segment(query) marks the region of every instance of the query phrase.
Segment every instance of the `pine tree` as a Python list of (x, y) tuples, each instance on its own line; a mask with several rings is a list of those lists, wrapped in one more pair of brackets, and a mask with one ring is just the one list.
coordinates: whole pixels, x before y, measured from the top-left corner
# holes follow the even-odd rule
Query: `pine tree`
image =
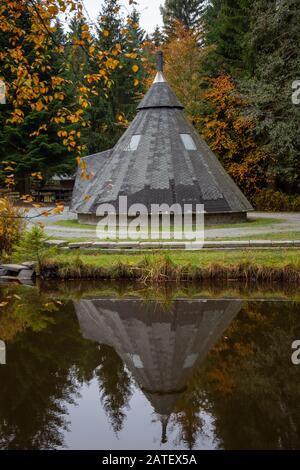
[(125, 56), (123, 61), (124, 69), (123, 82), (125, 87), (124, 94), (126, 96), (127, 104), (124, 110), (127, 119), (130, 121), (135, 117), (137, 100), (145, 93), (145, 77), (146, 73), (144, 65), (145, 54), (143, 47), (145, 39), (145, 31), (140, 26), (140, 15), (136, 9), (133, 9), (132, 13), (127, 18), (127, 26), (125, 30), (124, 46)]
[(156, 26), (156, 27), (150, 38), (150, 40), (156, 47), (160, 47), (165, 41), (165, 38), (159, 26)]
[[(110, 75), (111, 85), (105, 96), (103, 94), (93, 97), (92, 106), (89, 111), (91, 127), (89, 131), (88, 146), (89, 153), (94, 153), (112, 148), (123, 133), (126, 122), (132, 119), (136, 108), (136, 99), (144, 90), (144, 84), (143, 49), (144, 33), (139, 24), (139, 15), (135, 9), (125, 20), (121, 15), (119, 0), (106, 0), (99, 17), (96, 41), (96, 47), (105, 54), (111, 65)], [(116, 52), (121, 50), (122, 52), (121, 58)]]
[(247, 41), (246, 36), (250, 29), (250, 16), (252, 3), (251, 0), (211, 0), (205, 12), (204, 18), (206, 30), (205, 41), (206, 45), (212, 45), (216, 48), (210, 56), (207, 66), (212, 75), (221, 71), (229, 73), (246, 72), (251, 66), (250, 61), (251, 49)]
[(95, 95), (92, 100), (92, 105), (89, 110), (90, 126), (86, 143), (88, 147), (88, 153), (93, 154), (113, 147), (117, 141), (120, 135), (120, 129), (116, 127), (117, 117), (120, 113), (119, 108), (119, 104), (121, 100), (119, 89), (121, 74), (119, 59), (115, 55), (115, 47), (122, 47), (123, 38), (122, 33), (124, 23), (120, 13), (120, 6), (118, 0), (106, 0), (98, 17), (97, 28), (95, 42), (97, 49), (106, 55), (107, 60), (111, 61), (111, 69), (110, 73), (111, 85), (109, 90), (103, 95), (102, 93), (97, 96)]
[(77, 18), (75, 15), (71, 20), (69, 24), (69, 32), (67, 36), (66, 45), (66, 52), (68, 76), (72, 81), (75, 89), (77, 85), (81, 82), (85, 74), (86, 74), (90, 71), (90, 67), (86, 49), (87, 45), (81, 45), (83, 29), (87, 24), (85, 17)]
[(169, 35), (172, 35), (173, 31), (174, 22), (180, 22), (188, 29), (195, 29), (199, 28), (201, 21), (202, 15), (206, 5), (206, 0), (165, 0), (165, 4), (161, 8), (161, 12), (163, 19), (165, 32)]
[(111, 424), (113, 430), (117, 435), (122, 430), (126, 416), (126, 410), (132, 394), (130, 377), (122, 361), (114, 349), (106, 345), (101, 345), (99, 349), (100, 360), (99, 362), (101, 366), (97, 370), (96, 375), (98, 379), (102, 404)]

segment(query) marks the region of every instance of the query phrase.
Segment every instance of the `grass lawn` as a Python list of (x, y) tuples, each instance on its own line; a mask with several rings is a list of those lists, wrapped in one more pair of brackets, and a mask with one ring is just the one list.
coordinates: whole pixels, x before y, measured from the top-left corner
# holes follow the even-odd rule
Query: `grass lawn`
[(81, 229), (90, 230), (95, 232), (96, 227), (94, 226), (89, 225), (85, 224), (81, 224), (76, 220), (61, 220), (53, 223), (49, 224), (49, 226), (56, 226), (68, 228), (77, 229)]
[[(207, 229), (216, 229), (221, 228), (219, 229), (230, 228), (251, 228), (262, 227), (282, 223), (284, 220), (273, 218), (258, 218), (256, 219), (250, 220), (246, 222), (238, 224), (233, 224), (213, 225), (207, 226)], [(75, 229), (81, 229), (90, 230), (95, 232), (97, 226), (86, 225), (88, 224), (81, 224), (76, 220), (62, 220), (56, 222), (50, 225), (56, 226)]]
[[(232, 241), (265, 240), (300, 240), (300, 231), (293, 231), (289, 232), (271, 233), (273, 232), (265, 233), (261, 233), (253, 235), (240, 236), (226, 237), (215, 237), (213, 238), (209, 237), (205, 237), (205, 241)], [(64, 236), (64, 237), (59, 236), (60, 240), (64, 240), (69, 243), (78, 243), (83, 242), (98, 241), (97, 237), (68, 237)], [(49, 239), (57, 240), (55, 239), (59, 238), (53, 235), (54, 236), (49, 236)]]
[(97, 242), (98, 240), (97, 238), (87, 237), (68, 237), (64, 236), (62, 237), (60, 236), (58, 237), (54, 235), (52, 235), (47, 238), (50, 240), (61, 240), (70, 243), (90, 242)]
[(232, 240), (236, 241), (241, 240), (239, 241), (248, 240), (300, 240), (300, 231), (290, 231), (292, 232), (268, 233), (262, 233), (254, 235), (239, 236), (229, 237), (223, 237), (207, 238), (207, 241), (228, 241)]
[(210, 229), (216, 229), (221, 228), (219, 229), (234, 228), (256, 228), (277, 224), (283, 223), (285, 221), (284, 219), (270, 218), (258, 218), (256, 219), (250, 219), (247, 221), (242, 223), (236, 224), (228, 224), (210, 225), (205, 228)]

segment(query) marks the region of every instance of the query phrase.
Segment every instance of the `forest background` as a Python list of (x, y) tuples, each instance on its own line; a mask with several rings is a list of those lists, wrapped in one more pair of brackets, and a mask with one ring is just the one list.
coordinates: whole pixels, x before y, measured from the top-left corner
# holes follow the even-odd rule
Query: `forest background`
[(219, 158), (226, 169), (257, 209), (272, 210), (300, 210), (300, 104), (296, 98), (300, 75), (300, 0), (166, 0), (161, 8), (164, 27), (149, 35), (141, 28), (137, 2), (129, 0), (134, 8), (126, 12), (117, 0), (104, 0), (97, 20), (92, 21), (81, 0), (0, 0), (0, 79), (6, 84), (6, 101), (0, 107), (0, 185), (26, 193), (32, 179), (46, 182), (54, 175), (75, 174), (77, 164), (81, 166), (83, 177), (87, 177), (81, 157), (112, 148), (135, 115), (137, 104), (149, 86), (155, 73), (155, 52), (163, 49), (165, 60), (165, 73), (171, 85), (184, 105), (189, 119)]

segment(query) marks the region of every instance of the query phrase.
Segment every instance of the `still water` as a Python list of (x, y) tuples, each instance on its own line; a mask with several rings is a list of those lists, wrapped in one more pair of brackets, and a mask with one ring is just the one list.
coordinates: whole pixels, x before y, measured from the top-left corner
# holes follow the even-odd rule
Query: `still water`
[(292, 342), (300, 338), (300, 297), (295, 290), (286, 292), (268, 288), (222, 287), (181, 287), (149, 290), (142, 286), (130, 285), (69, 283), (32, 286), (0, 285), (0, 449), (155, 449), (159, 450), (186, 449), (300, 449), (300, 366), (292, 365)]

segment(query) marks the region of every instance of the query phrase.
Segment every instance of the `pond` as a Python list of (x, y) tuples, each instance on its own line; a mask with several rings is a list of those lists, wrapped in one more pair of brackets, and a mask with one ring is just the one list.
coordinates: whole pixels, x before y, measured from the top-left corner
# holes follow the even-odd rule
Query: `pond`
[(264, 286), (204, 286), (182, 285), (147, 288), (143, 285), (107, 283), (42, 283), (36, 286), (0, 285), (0, 449), (147, 449), (168, 450), (199, 449), (300, 449), (300, 365), (292, 364), (293, 342), (300, 338), (300, 296), (296, 290)]

